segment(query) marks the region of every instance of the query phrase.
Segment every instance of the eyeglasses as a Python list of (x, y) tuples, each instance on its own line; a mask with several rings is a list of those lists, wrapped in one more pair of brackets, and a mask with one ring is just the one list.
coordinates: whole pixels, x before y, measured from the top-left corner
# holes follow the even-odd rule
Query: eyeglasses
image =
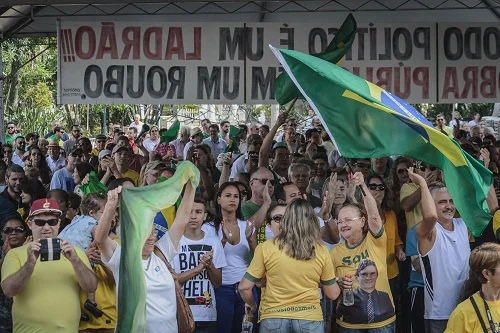
[(372, 166), (371, 165), (370, 163), (355, 163), (354, 165), (358, 167), (359, 168), (363, 168), (368, 169)]
[(338, 225), (345, 224), (349, 224), (353, 222), (354, 221), (359, 220), (365, 218), (363, 217), (359, 217), (355, 218), (342, 220), (338, 220), (337, 223)]
[(57, 219), (44, 220), (40, 219), (34, 219), (31, 221), (37, 225), (37, 226), (42, 227), (46, 225), (47, 224), (50, 226), (55, 226), (58, 224), (59, 220)]
[(272, 222), (273, 221), (278, 222), (276, 223), (281, 223), (281, 221), (283, 217), (283, 215), (281, 214), (277, 214), (271, 217)]
[(369, 184), (368, 186), (370, 190), (383, 191), (385, 191), (385, 185), (381, 184)]
[(71, 154), (72, 157), (77, 158), (83, 158), (83, 154)]
[(408, 171), (405, 167), (405, 169), (398, 169), (397, 172), (399, 174), (408, 173)]
[(7, 235), (9, 235), (13, 233), (20, 234), (25, 232), (25, 229), (26, 228), (18, 226), (20, 227), (13, 227), (15, 228), (9, 227), (7, 227), (2, 230), (3, 233)]
[(259, 179), (255, 178), (252, 180), (255, 180), (260, 181), (262, 185), (266, 185), (268, 181), (269, 181), (269, 182), (273, 187), (275, 184), (275, 180), (273, 179)]
[(444, 122), (444, 119), (437, 119), (438, 122)]

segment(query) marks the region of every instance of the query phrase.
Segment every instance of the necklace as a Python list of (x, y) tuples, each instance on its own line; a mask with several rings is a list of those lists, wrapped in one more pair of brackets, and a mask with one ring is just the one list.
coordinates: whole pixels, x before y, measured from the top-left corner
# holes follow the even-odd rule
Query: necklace
[(151, 256), (151, 253), (148, 259), (147, 268), (146, 266), (145, 271), (149, 271), (148, 270), (150, 266), (152, 254)]

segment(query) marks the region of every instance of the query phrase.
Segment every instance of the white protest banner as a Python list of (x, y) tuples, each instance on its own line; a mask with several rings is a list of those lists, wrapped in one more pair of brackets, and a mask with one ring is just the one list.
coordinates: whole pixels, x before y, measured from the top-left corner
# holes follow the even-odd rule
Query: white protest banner
[(439, 93), (438, 100), (442, 103), (488, 102), (493, 103), (498, 101), (500, 97), (500, 84), (499, 80), (500, 70), (499, 62), (500, 54), (500, 25), (488, 23), (443, 23), (438, 25), (438, 36), (440, 42), (439, 55)]

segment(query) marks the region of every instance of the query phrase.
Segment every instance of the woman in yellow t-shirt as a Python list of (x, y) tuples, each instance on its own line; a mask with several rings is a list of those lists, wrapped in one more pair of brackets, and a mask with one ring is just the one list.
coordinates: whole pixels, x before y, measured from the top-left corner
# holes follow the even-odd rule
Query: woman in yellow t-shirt
[(500, 331), (500, 245), (493, 243), (484, 243), (476, 248), (472, 251), (469, 259), (470, 275), (464, 286), (460, 300), (462, 301), (452, 313), (449, 319), (445, 333), (483, 333), (491, 332), (495, 333)]
[(403, 248), (403, 244), (398, 233), (398, 228), (396, 215), (389, 205), (388, 194), (388, 188), (383, 179), (376, 175), (372, 175), (367, 178), (366, 183), (370, 191), (377, 203), (378, 210), (383, 222), (385, 231), (387, 235), (387, 271), (392, 294), (395, 302), (398, 303), (400, 291), (399, 284), (400, 282), (398, 278), (399, 274), (398, 260), (402, 262), (406, 259), (406, 256)]
[(324, 325), (317, 285), (321, 285), (326, 296), (331, 299), (336, 299), (340, 292), (326, 246), (321, 242), (319, 223), (312, 207), (306, 199), (298, 199), (289, 204), (281, 220), (281, 233), (275, 237), (257, 246), (251, 263), (239, 285), (240, 294), (247, 306), (255, 313), (256, 303), (251, 290), (266, 275), (266, 289), (259, 306), (259, 317), (261, 332), (270, 332), (277, 329), (281, 332), (324, 332)]
[(356, 172), (352, 178), (355, 184), (363, 189), (366, 195), (363, 196), (364, 206), (352, 204), (346, 205), (340, 210), (337, 223), (340, 234), (345, 241), (332, 249), (331, 256), (340, 288), (347, 292), (352, 292), (355, 302), (338, 301), (337, 318), (340, 333), (346, 333), (361, 330), (368, 332), (374, 331), (379, 332), (395, 332), (395, 312), (387, 272), (387, 235), (379, 212), (377, 203), (365, 182), (362, 173)]

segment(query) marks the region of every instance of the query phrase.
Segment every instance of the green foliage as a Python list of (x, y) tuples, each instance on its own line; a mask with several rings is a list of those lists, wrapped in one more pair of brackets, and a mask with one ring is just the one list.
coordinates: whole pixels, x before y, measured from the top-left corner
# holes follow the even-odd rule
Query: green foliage
[(38, 132), (41, 136), (46, 134), (51, 128), (52, 123), (55, 119), (60, 121), (60, 113), (55, 109), (42, 109), (24, 108), (20, 107), (13, 113), (11, 113), (8, 119), (16, 124), (23, 134), (27, 134), (33, 132)]
[[(488, 116), (492, 114), (494, 103), (457, 103), (456, 107), (456, 111), (460, 112), (462, 118), (467, 119), (472, 119), (475, 113), (477, 112), (481, 114), (481, 116)], [(443, 114), (448, 122), (452, 119), (453, 104), (415, 104), (414, 106), (418, 111), (427, 110), (427, 118), (435, 118), (439, 114)]]
[(42, 82), (37, 82), (34, 86), (30, 86), (27, 90), (25, 95), (25, 99), (26, 99), (24, 104), (25, 108), (30, 109), (47, 109), (52, 108), (54, 103), (51, 92), (49, 88), (46, 83)]

